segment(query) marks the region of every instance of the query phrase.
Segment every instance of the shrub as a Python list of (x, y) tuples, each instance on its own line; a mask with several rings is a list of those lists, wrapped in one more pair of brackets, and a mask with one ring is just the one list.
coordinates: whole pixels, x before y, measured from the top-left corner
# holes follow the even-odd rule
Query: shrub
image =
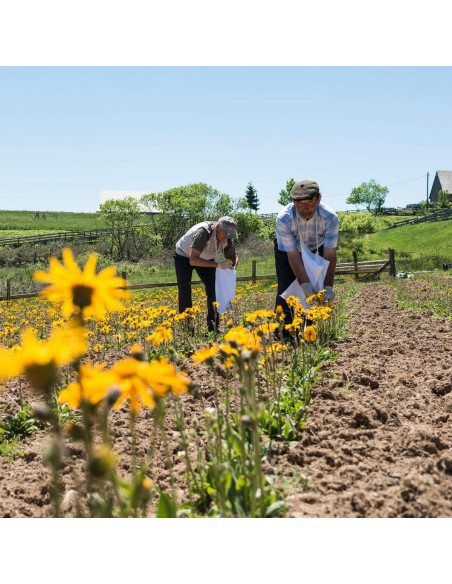
[(370, 212), (349, 213), (339, 212), (338, 214), (340, 221), (340, 227), (341, 231), (355, 234), (374, 233), (377, 229), (377, 220)]

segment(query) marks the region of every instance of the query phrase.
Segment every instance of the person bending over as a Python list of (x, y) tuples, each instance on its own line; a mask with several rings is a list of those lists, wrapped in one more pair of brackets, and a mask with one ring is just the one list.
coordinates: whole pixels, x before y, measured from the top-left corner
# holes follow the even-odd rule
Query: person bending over
[[(230, 267), (234, 268), (239, 264), (233, 241), (237, 236), (237, 224), (231, 217), (225, 216), (216, 221), (205, 221), (197, 224), (190, 228), (177, 242), (174, 257), (177, 283), (178, 287), (178, 308), (180, 314), (192, 306), (192, 274), (195, 269), (204, 286), (207, 298), (207, 323), (208, 331), (218, 331), (219, 318), (213, 304), (216, 300), (215, 285), (216, 268), (226, 269)], [(222, 252), (226, 259), (217, 263), (216, 258), (218, 252)]]

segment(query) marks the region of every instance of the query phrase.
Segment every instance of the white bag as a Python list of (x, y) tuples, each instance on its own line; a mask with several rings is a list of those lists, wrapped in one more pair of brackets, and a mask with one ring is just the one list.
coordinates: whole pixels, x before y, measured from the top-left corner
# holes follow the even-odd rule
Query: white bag
[(315, 254), (309, 250), (303, 242), (301, 244), (301, 253), (304, 266), (310, 282), (314, 289), (314, 290), (319, 291), (324, 288), (324, 281), (328, 268), (330, 262), (318, 254)]
[(299, 299), (302, 306), (306, 309), (310, 309), (311, 305), (306, 301), (306, 297), (300, 284), (296, 278), (292, 283), (280, 296), (286, 300), (289, 296), (293, 296)]
[(231, 302), (234, 300), (236, 288), (236, 270), (231, 268), (224, 269), (216, 268), (216, 279), (215, 283), (216, 293), (216, 300), (219, 304), (217, 310), (220, 315), (231, 308)]
[[(319, 291), (324, 288), (324, 280), (329, 265), (329, 261), (324, 259), (323, 257), (310, 251), (302, 241), (301, 246), (301, 253), (304, 266), (310, 282), (314, 289), (314, 290)], [(294, 296), (298, 298), (305, 309), (310, 309), (311, 305), (306, 302), (306, 297), (300, 284), (296, 278), (292, 283), (281, 295), (282, 298), (286, 299), (290, 296)]]

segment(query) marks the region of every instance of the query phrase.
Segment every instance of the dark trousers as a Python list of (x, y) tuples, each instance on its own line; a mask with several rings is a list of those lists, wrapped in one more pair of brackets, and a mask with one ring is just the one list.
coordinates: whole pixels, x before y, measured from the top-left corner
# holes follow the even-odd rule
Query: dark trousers
[(188, 308), (192, 308), (192, 285), (191, 287), (193, 269), (195, 270), (204, 285), (207, 298), (207, 326), (209, 331), (215, 331), (218, 329), (219, 317), (213, 305), (216, 300), (215, 284), (216, 272), (216, 268), (211, 268), (195, 266), (191, 266), (188, 258), (175, 253), (174, 256), (176, 276), (178, 287), (178, 303), (179, 313), (183, 312)]
[[(275, 261), (277, 281), (277, 293), (275, 307), (279, 306), (283, 307), (285, 324), (290, 324), (292, 321), (292, 313), (284, 298), (280, 296), (292, 283), (296, 278), (289, 263), (287, 253), (278, 249), (276, 238), (274, 244)], [(318, 248), (319, 255), (323, 256), (323, 245)]]

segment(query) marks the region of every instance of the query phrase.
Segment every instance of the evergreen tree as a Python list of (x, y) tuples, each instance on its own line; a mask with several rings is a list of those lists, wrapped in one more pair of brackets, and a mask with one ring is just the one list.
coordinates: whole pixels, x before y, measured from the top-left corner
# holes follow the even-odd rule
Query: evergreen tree
[(248, 204), (248, 207), (256, 212), (258, 211), (260, 205), (259, 200), (257, 195), (257, 191), (254, 187), (252, 183), (253, 182), (249, 182), (247, 187), (245, 196)]

